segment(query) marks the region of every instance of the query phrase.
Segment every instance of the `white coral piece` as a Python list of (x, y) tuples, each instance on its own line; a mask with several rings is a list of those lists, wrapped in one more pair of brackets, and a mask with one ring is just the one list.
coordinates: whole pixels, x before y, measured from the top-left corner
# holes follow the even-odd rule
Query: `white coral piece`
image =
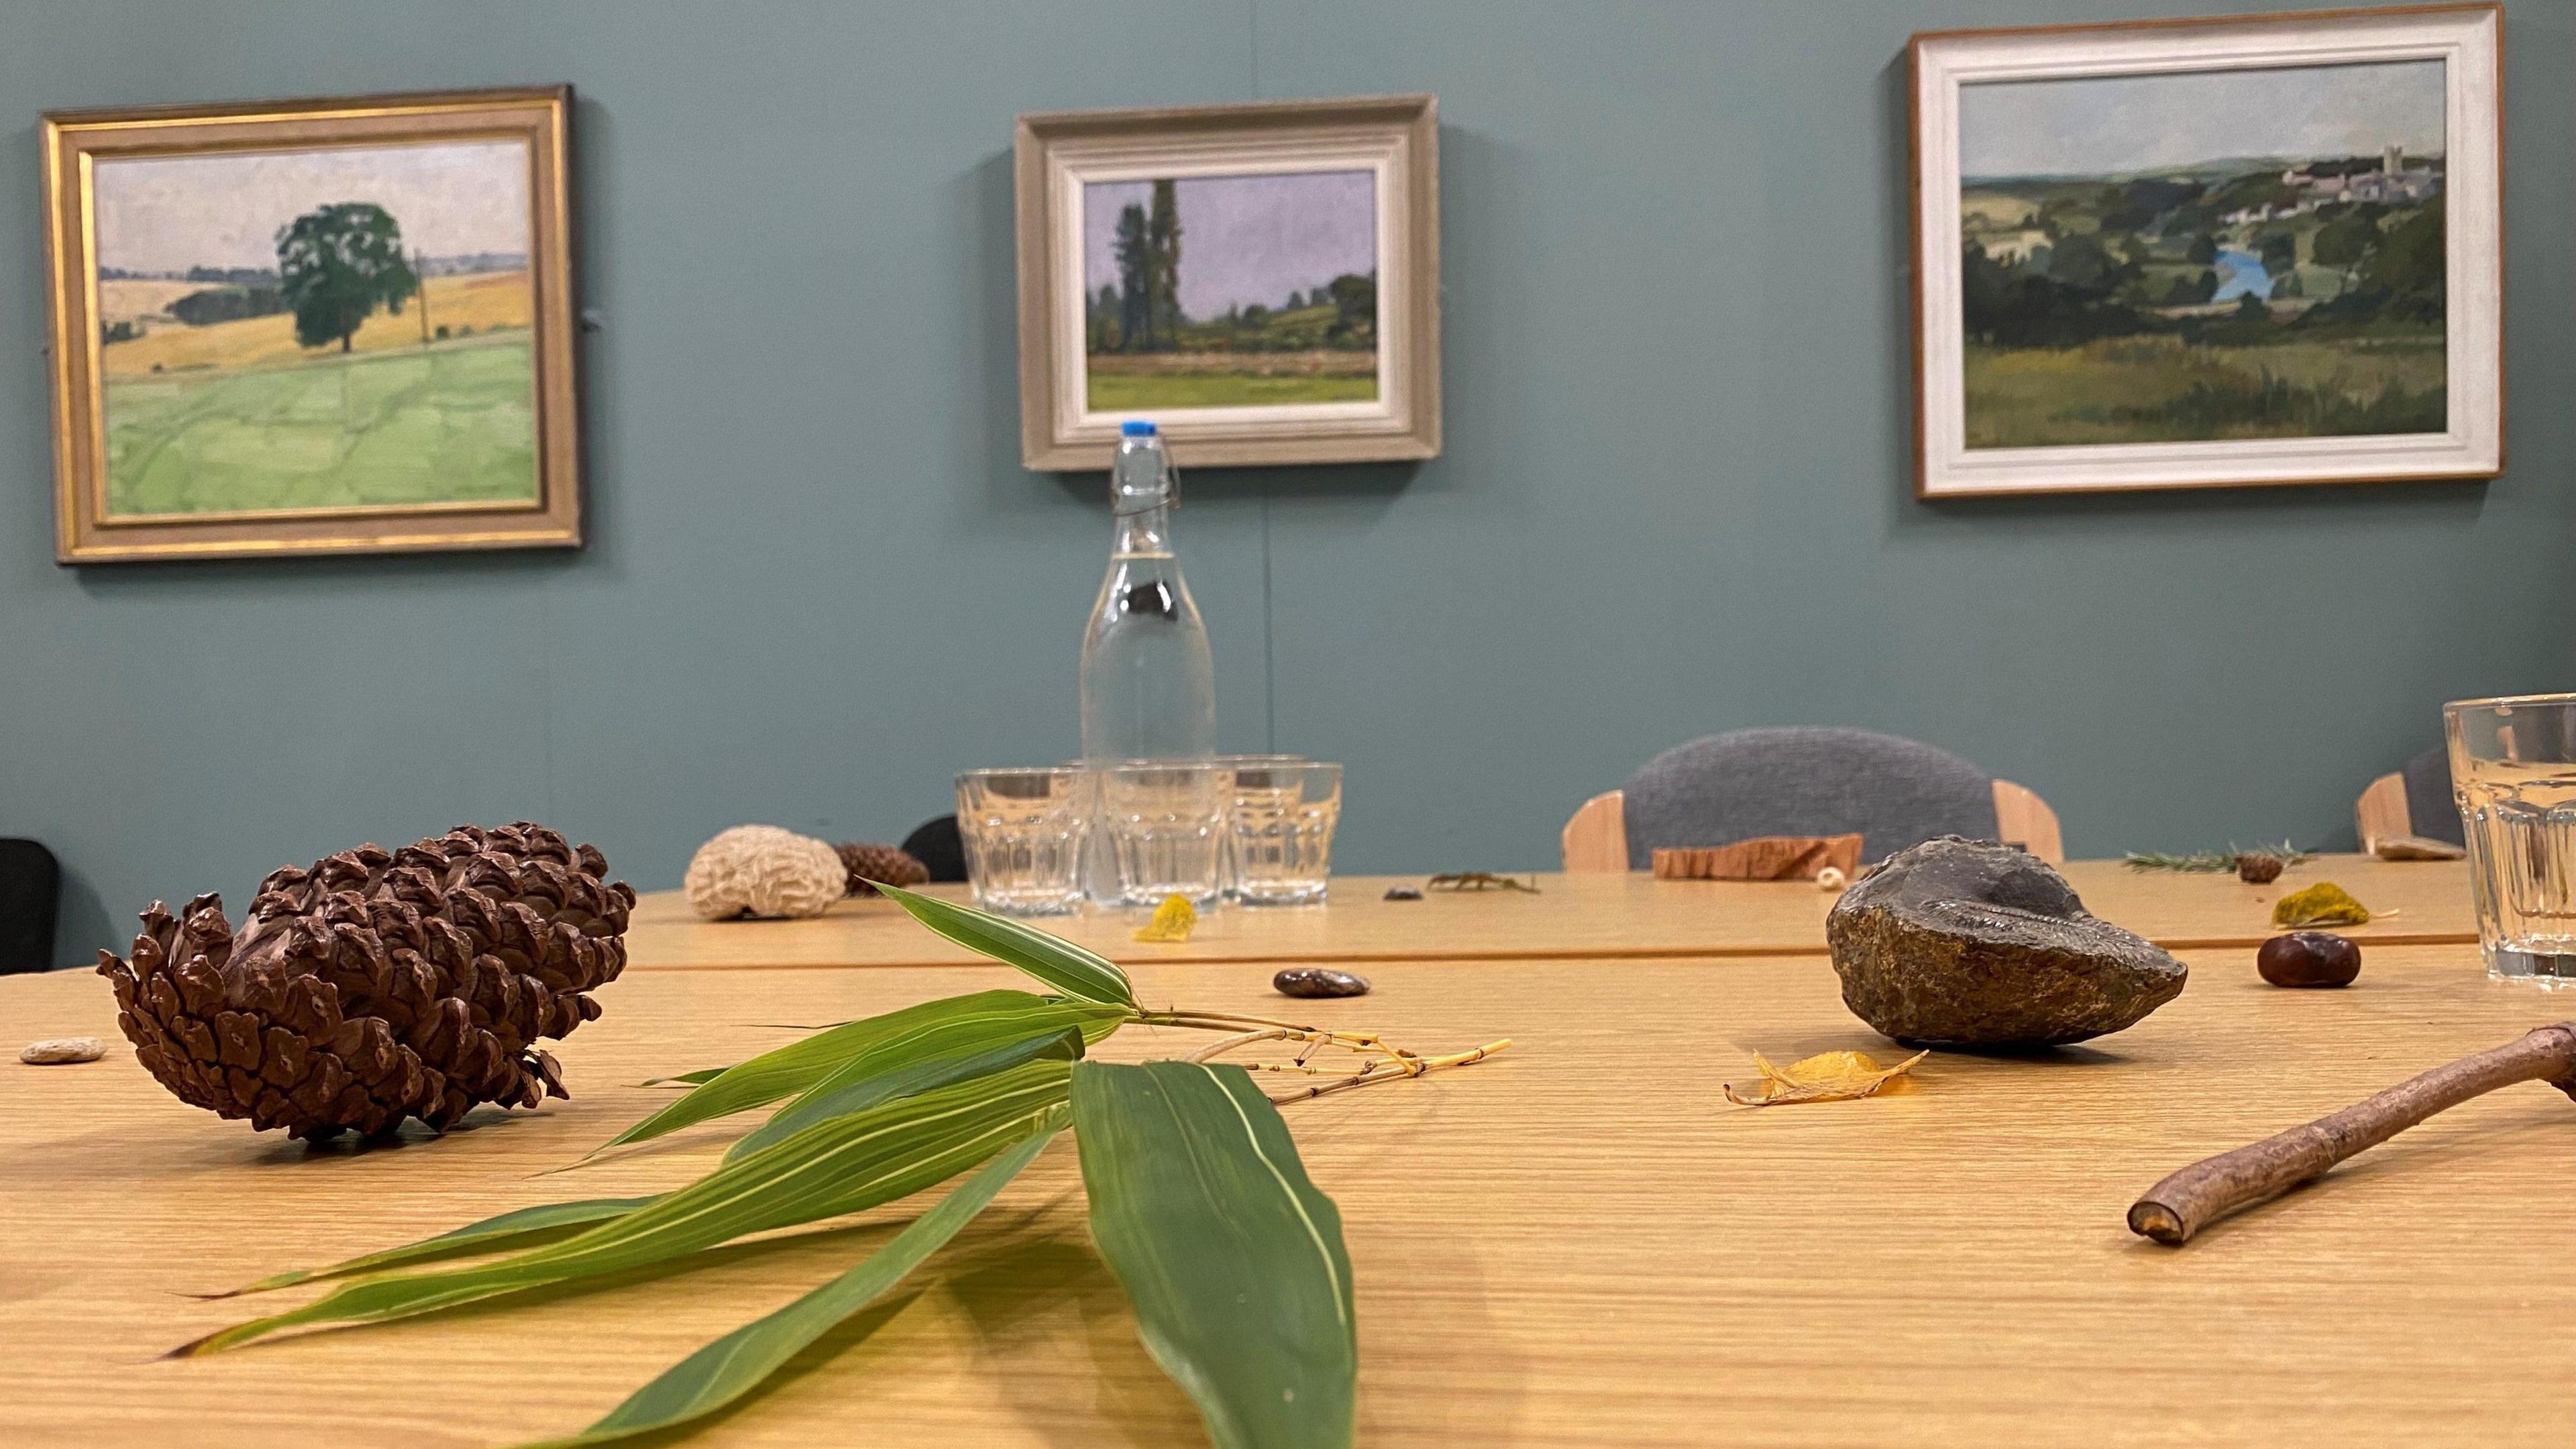
[(820, 916), (846, 892), (846, 870), (836, 850), (826, 842), (769, 825), (741, 825), (722, 832), (701, 846), (690, 862), (684, 878), (684, 894), (692, 909), (705, 918)]

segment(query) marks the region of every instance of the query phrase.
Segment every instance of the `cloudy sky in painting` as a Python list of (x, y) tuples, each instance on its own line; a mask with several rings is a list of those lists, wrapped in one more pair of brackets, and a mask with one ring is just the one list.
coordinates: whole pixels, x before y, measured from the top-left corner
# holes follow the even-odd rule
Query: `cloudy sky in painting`
[[(1374, 172), (1364, 170), (1182, 179), (1174, 190), (1182, 233), (1179, 297), (1184, 313), (1199, 320), (1223, 313), (1230, 305), (1280, 306), (1291, 291), (1304, 292), (1345, 273), (1366, 274), (1376, 268)], [(1114, 239), (1119, 212), (1129, 204), (1151, 207), (1150, 181), (1086, 184), (1083, 203), (1087, 291), (1095, 297), (1103, 285), (1117, 285)]]
[(277, 230), (324, 203), (374, 202), (396, 218), (406, 248), (436, 257), (529, 250), (529, 182), (526, 144), (513, 140), (99, 161), (94, 175), (101, 266), (141, 272), (183, 271), (191, 267), (274, 268)]
[(2444, 62), (2424, 61), (1976, 84), (1961, 87), (1961, 168), (1964, 178), (2124, 173), (2241, 157), (2329, 157), (2377, 154), (2392, 141), (2414, 156), (2444, 152)]

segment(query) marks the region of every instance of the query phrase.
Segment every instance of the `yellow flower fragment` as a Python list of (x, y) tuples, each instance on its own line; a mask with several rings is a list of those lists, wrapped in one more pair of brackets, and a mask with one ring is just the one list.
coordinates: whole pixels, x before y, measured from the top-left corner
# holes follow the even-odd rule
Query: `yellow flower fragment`
[(1921, 1052), (1893, 1066), (1881, 1068), (1868, 1054), (1838, 1050), (1805, 1058), (1783, 1069), (1758, 1052), (1753, 1060), (1762, 1078), (1756, 1095), (1743, 1095), (1730, 1083), (1723, 1088), (1728, 1100), (1740, 1105), (1757, 1106), (1854, 1099), (1871, 1096), (1905, 1075), (1929, 1053)]
[(1133, 939), (1140, 942), (1176, 943), (1188, 941), (1196, 922), (1196, 912), (1190, 900), (1178, 893), (1166, 897), (1157, 908), (1149, 922), (1134, 933)]

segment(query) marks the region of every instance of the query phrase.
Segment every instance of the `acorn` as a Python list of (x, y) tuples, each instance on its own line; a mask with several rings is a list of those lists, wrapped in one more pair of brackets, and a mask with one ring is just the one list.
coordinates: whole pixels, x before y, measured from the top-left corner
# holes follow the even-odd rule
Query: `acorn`
[(2240, 853), (2236, 858), (2236, 871), (2241, 881), (2255, 885), (2267, 884), (2277, 879), (2284, 871), (2284, 863), (2279, 857), (2263, 852)]

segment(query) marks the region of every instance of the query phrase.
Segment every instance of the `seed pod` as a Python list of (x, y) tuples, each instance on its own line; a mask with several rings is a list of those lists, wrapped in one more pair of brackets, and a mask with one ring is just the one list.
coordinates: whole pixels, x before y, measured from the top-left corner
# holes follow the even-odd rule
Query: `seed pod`
[(1273, 978), (1273, 988), (1287, 996), (1305, 998), (1333, 998), (1365, 995), (1370, 989), (1370, 983), (1364, 978), (1351, 973), (1319, 967), (1296, 967), (1279, 971)]

